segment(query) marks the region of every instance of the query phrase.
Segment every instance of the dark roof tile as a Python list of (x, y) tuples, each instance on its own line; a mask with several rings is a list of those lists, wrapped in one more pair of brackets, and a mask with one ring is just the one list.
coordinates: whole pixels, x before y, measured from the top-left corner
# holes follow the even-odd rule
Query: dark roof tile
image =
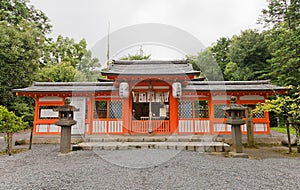
[(197, 71), (193, 69), (191, 64), (186, 60), (175, 60), (171, 61), (159, 60), (133, 60), (127, 61), (123, 60), (119, 60), (117, 61), (113, 61), (113, 63), (109, 68), (107, 71), (102, 71), (101, 73), (106, 76), (109, 75), (175, 75), (196, 74), (200, 74), (200, 71)]

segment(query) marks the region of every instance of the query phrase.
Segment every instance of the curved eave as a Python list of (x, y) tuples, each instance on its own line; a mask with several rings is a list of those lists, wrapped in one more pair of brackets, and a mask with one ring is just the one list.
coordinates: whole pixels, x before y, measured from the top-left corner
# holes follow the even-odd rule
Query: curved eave
[(250, 88), (252, 87), (244, 88), (237, 88), (231, 89), (233, 88), (226, 88), (224, 85), (224, 88), (216, 88), (208, 86), (205, 88), (188, 87), (184, 87), (183, 90), (184, 91), (188, 91), (205, 92), (219, 93), (230, 92), (253, 92), (257, 93), (258, 92), (262, 92), (270, 94), (285, 94), (289, 91), (287, 90), (289, 89), (281, 87), (277, 88)]
[(113, 82), (101, 82), (103, 83), (97, 82), (34, 82), (31, 87), (17, 89), (13, 89), (13, 92), (17, 93), (17, 95), (22, 95), (26, 96), (26, 95), (30, 96), (40, 94), (90, 94), (102, 92), (109, 92), (116, 91), (117, 89), (114, 85), (113, 87)]

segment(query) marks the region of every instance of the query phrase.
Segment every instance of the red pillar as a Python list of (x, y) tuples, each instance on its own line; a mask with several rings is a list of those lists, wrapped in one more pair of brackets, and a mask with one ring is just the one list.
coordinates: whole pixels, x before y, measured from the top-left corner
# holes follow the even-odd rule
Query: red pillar
[(34, 115), (33, 130), (33, 134), (34, 134), (38, 133), (35, 131), (37, 130), (36, 127), (39, 115), (39, 98), (36, 97), (35, 100), (35, 111)]
[(129, 133), (130, 129), (130, 124), (131, 112), (132, 110), (130, 105), (131, 95), (130, 93), (130, 95), (127, 99), (123, 99), (122, 104), (123, 102), (122, 106), (122, 110), (123, 114), (122, 113), (123, 125), (123, 134), (125, 133)]
[(178, 99), (175, 99), (172, 95), (172, 94), (171, 92), (170, 99), (170, 109), (169, 107), (170, 111), (169, 109), (170, 115), (170, 132), (173, 133), (177, 133), (178, 129)]
[(87, 118), (88, 130), (87, 134), (92, 134), (93, 124), (93, 113), (94, 107), (93, 109), (94, 104), (94, 100), (95, 102), (94, 98), (90, 97), (87, 103), (88, 107), (88, 114)]

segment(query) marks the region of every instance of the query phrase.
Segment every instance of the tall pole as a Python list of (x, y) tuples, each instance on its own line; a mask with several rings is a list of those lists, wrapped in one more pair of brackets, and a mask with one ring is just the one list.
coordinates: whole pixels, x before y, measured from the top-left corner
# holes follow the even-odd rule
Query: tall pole
[(110, 48), (110, 22), (108, 22), (108, 27), (107, 42), (107, 62), (106, 60), (107, 68), (108, 69), (110, 65), (109, 63), (110, 55), (110, 50), (109, 52)]

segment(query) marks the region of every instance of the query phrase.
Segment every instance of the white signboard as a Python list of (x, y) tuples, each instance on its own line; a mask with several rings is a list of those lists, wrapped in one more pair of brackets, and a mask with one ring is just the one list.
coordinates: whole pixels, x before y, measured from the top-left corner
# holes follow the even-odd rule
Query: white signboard
[(77, 124), (73, 126), (72, 126), (71, 130), (72, 129), (71, 133), (74, 134), (84, 134), (85, 128), (85, 122), (86, 104), (86, 98), (84, 97), (72, 97), (72, 100), (71, 105), (75, 106), (75, 107), (80, 109), (79, 111), (75, 112), (74, 113), (74, 120), (78, 121), (77, 122)]
[(58, 118), (59, 114), (58, 112), (54, 112), (53, 109), (41, 109), (40, 112), (40, 118)]

